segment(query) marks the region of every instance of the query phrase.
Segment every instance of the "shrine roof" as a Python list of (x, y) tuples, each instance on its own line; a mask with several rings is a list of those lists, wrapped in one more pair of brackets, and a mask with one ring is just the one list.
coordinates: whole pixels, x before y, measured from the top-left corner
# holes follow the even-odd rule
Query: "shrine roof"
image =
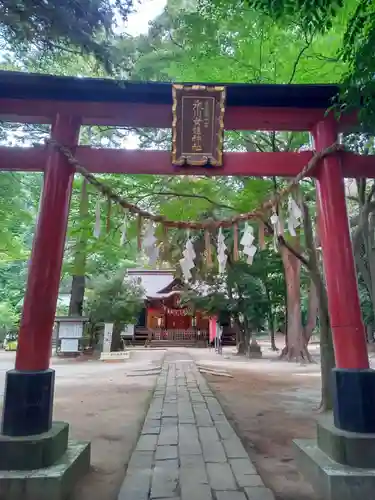
[(181, 292), (184, 290), (184, 284), (180, 278), (174, 278), (174, 280), (165, 287), (158, 292), (158, 296), (161, 294), (166, 294), (171, 295), (169, 294)]
[(128, 272), (128, 276), (133, 280), (137, 282), (141, 285), (144, 290), (144, 298), (162, 298), (170, 295), (170, 293), (162, 294), (164, 293), (158, 293), (170, 285), (174, 282), (174, 270), (156, 270), (134, 269), (129, 269)]
[[(39, 100), (43, 99), (61, 101), (124, 103), (134, 103), (172, 105), (171, 83), (122, 81), (111, 79), (83, 78), (3, 71), (0, 71), (0, 98), (11, 99)], [(227, 106), (289, 107), (294, 108), (326, 109), (332, 104), (332, 100), (338, 92), (338, 86), (325, 84), (231, 84), (219, 83), (227, 88)], [(216, 85), (211, 81), (208, 85)]]

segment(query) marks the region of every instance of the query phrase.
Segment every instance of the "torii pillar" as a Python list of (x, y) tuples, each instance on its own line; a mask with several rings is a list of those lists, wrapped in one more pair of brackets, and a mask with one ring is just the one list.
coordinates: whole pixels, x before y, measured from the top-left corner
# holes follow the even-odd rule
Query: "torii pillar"
[[(336, 368), (333, 374), (334, 418), (336, 427), (343, 430), (361, 433), (375, 433), (375, 371), (369, 369), (369, 364), (365, 331), (363, 323), (358, 292), (356, 271), (349, 228), (348, 216), (346, 207), (344, 177), (342, 171), (339, 153), (325, 157), (317, 171), (317, 197), (319, 213), (319, 226), (326, 283), (330, 318), (336, 362)], [(331, 115), (317, 124), (313, 133), (316, 151), (321, 151), (338, 140), (337, 124)]]
[[(52, 419), (54, 388), (54, 370), (49, 368), (51, 353), (52, 332), (54, 323), (62, 263), (74, 171), (60, 152), (51, 149), (44, 172), (44, 183), (31, 257), (18, 341), (15, 368), (7, 372), (2, 422), (2, 434), (11, 437), (35, 435), (50, 431), (52, 424)], [(77, 118), (58, 114), (52, 127), (52, 138), (62, 145), (71, 147), (77, 144), (81, 124)]]
[[(317, 439), (298, 439), (294, 441), (298, 468), (311, 483), (318, 495), (326, 500), (352, 500), (373, 498), (375, 489), (375, 371), (369, 368), (365, 331), (362, 320), (357, 285), (356, 272), (349, 229), (349, 224), (346, 206), (344, 178), (340, 161), (340, 153), (325, 157), (316, 171), (317, 184), (318, 222), (328, 300), (328, 305), (336, 363), (332, 376), (333, 414), (323, 414), (317, 418)], [(316, 151), (321, 151), (338, 141), (337, 124), (331, 115), (317, 124), (313, 132)]]

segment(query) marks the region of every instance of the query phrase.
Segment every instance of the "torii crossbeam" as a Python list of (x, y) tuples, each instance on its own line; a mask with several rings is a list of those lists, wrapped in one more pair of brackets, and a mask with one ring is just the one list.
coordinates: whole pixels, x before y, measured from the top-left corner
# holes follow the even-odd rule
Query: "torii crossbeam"
[[(172, 167), (169, 151), (96, 149), (78, 144), (81, 125), (102, 125), (128, 127), (170, 128), (172, 123), (172, 102), (171, 83), (140, 83), (0, 72), (0, 119), (4, 121), (51, 124), (51, 137), (60, 144), (70, 147), (78, 160), (92, 173), (191, 175), (281, 176), (290, 177), (297, 175), (312, 156), (312, 151), (267, 153), (241, 152), (224, 152), (224, 166), (216, 169)], [(11, 436), (28, 435), (48, 431), (51, 426), (54, 377), (49, 365), (51, 342), (74, 171), (58, 151), (39, 146), (30, 148), (0, 148), (0, 170), (44, 171), (44, 185), (32, 254), (21, 322), (15, 370), (8, 372), (2, 426), (2, 433)], [(338, 428), (362, 433), (375, 432), (375, 372), (370, 371), (357, 287), (357, 281), (349, 230), (345, 198), (344, 177), (375, 177), (375, 157), (342, 152), (325, 158), (312, 174), (316, 180), (321, 242), (337, 368), (334, 379), (335, 421)], [(316, 150), (321, 151), (337, 141), (340, 132), (353, 130), (356, 125), (355, 115), (338, 120), (326, 112), (338, 90), (334, 85), (226, 85), (227, 97), (225, 119), (225, 130), (308, 131), (313, 135)], [(33, 404), (31, 400), (39, 390), (41, 397)], [(28, 389), (31, 376), (33, 380), (33, 389)], [(364, 392), (364, 386), (372, 390)]]

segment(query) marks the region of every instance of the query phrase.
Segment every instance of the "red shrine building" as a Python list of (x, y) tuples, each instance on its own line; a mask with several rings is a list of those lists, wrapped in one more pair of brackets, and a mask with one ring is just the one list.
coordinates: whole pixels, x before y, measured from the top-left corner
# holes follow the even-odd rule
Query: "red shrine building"
[(129, 278), (143, 287), (144, 293), (145, 306), (141, 313), (135, 329), (135, 339), (137, 343), (142, 343), (149, 339), (153, 341), (157, 341), (191, 344), (199, 342), (207, 342), (209, 326), (209, 317), (202, 312), (193, 310), (190, 306), (181, 304), (181, 296), (184, 290), (184, 284), (179, 278), (175, 278), (172, 270), (156, 270), (134, 269), (128, 271)]

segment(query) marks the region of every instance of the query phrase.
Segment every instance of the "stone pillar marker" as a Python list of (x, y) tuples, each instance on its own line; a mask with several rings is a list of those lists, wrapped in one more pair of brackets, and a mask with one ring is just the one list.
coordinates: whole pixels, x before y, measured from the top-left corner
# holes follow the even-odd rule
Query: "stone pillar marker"
[(103, 348), (103, 353), (108, 353), (111, 351), (112, 337), (114, 324), (112, 323), (105, 323), (104, 326)]

